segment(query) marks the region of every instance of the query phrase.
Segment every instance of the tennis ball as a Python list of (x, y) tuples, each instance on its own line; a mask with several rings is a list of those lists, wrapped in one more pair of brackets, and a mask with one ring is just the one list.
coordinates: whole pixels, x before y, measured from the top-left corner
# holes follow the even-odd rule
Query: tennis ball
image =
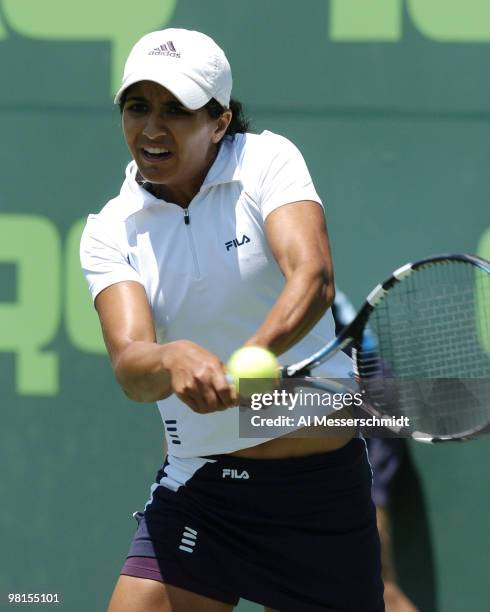
[[(257, 393), (266, 393), (272, 390), (279, 376), (279, 364), (274, 354), (268, 350), (261, 347), (250, 346), (239, 349), (233, 353), (228, 362), (227, 368), (233, 380), (237, 392), (247, 396)], [(240, 378), (242, 380), (240, 390)]]

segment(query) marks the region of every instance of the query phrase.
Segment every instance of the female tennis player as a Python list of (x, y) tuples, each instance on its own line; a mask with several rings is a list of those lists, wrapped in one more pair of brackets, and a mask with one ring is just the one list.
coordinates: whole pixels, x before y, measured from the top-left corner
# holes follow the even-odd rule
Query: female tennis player
[[(127, 396), (139, 402), (157, 402), (165, 427), (168, 453), (152, 487), (143, 511), (135, 513), (138, 526), (109, 605), (109, 612), (228, 612), (243, 598), (262, 604), (267, 611), (314, 612), (320, 611), (381, 612), (384, 608), (375, 513), (370, 495), (371, 475), (364, 442), (348, 431), (321, 437), (293, 437), (278, 429), (277, 436), (240, 438), (236, 390), (227, 381), (224, 363), (240, 345), (265, 346), (290, 364), (316, 351), (335, 333), (329, 307), (334, 295), (332, 266), (323, 209), (301, 154), (290, 141), (272, 133), (250, 134), (238, 103), (231, 100), (232, 72), (223, 51), (209, 37), (195, 31), (169, 29), (145, 35), (131, 51), (115, 102), (121, 106), (124, 137), (132, 157), (119, 195), (88, 219), (81, 243), (81, 260), (97, 310), (116, 377)], [(346, 377), (351, 361), (341, 353), (327, 363), (329, 376)]]

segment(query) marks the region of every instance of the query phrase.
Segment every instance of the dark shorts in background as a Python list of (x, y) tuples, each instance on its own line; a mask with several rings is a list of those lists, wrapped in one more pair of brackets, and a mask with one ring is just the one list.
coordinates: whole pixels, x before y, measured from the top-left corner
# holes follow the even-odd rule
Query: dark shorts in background
[[(384, 611), (378, 536), (371, 493), (371, 472), (363, 439), (355, 439), (339, 451), (299, 458), (265, 460), (240, 458), (224, 455), (186, 460), (169, 457), (158, 473), (152, 491), (152, 497), (143, 512), (135, 513), (138, 526), (122, 573), (156, 579), (231, 604), (243, 598), (287, 612), (380, 612)], [(158, 563), (151, 569), (142, 557), (156, 558)]]
[(398, 438), (370, 438), (366, 439), (369, 459), (373, 472), (373, 482), (372, 495), (374, 503), (378, 506), (388, 507), (390, 505), (391, 493), (395, 476), (399, 469), (403, 454), (406, 448), (406, 440)]

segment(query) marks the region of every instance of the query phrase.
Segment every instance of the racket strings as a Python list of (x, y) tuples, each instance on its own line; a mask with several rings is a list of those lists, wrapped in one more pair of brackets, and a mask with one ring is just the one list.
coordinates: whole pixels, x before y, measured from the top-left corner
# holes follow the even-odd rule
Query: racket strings
[(357, 349), (357, 370), (370, 399), (381, 412), (409, 417), (411, 429), (441, 436), (449, 436), (456, 432), (477, 430), (489, 421), (490, 403), (490, 274), (465, 262), (450, 262), (420, 269), (392, 287), (369, 317), (369, 326), (378, 342), (377, 351)]

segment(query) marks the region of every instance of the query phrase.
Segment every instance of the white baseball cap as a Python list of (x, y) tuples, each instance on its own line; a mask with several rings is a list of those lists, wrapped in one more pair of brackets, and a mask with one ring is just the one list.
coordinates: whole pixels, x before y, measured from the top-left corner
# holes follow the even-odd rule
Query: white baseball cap
[(145, 80), (156, 82), (169, 90), (186, 107), (194, 110), (202, 107), (213, 97), (224, 107), (228, 109), (232, 87), (232, 78), (230, 65), (222, 49), (208, 36), (199, 32), (183, 29), (170, 28), (150, 33), (141, 38), (133, 47), (126, 62), (121, 86), (114, 99), (114, 104), (119, 104), (123, 93), (127, 88), (137, 82)]

